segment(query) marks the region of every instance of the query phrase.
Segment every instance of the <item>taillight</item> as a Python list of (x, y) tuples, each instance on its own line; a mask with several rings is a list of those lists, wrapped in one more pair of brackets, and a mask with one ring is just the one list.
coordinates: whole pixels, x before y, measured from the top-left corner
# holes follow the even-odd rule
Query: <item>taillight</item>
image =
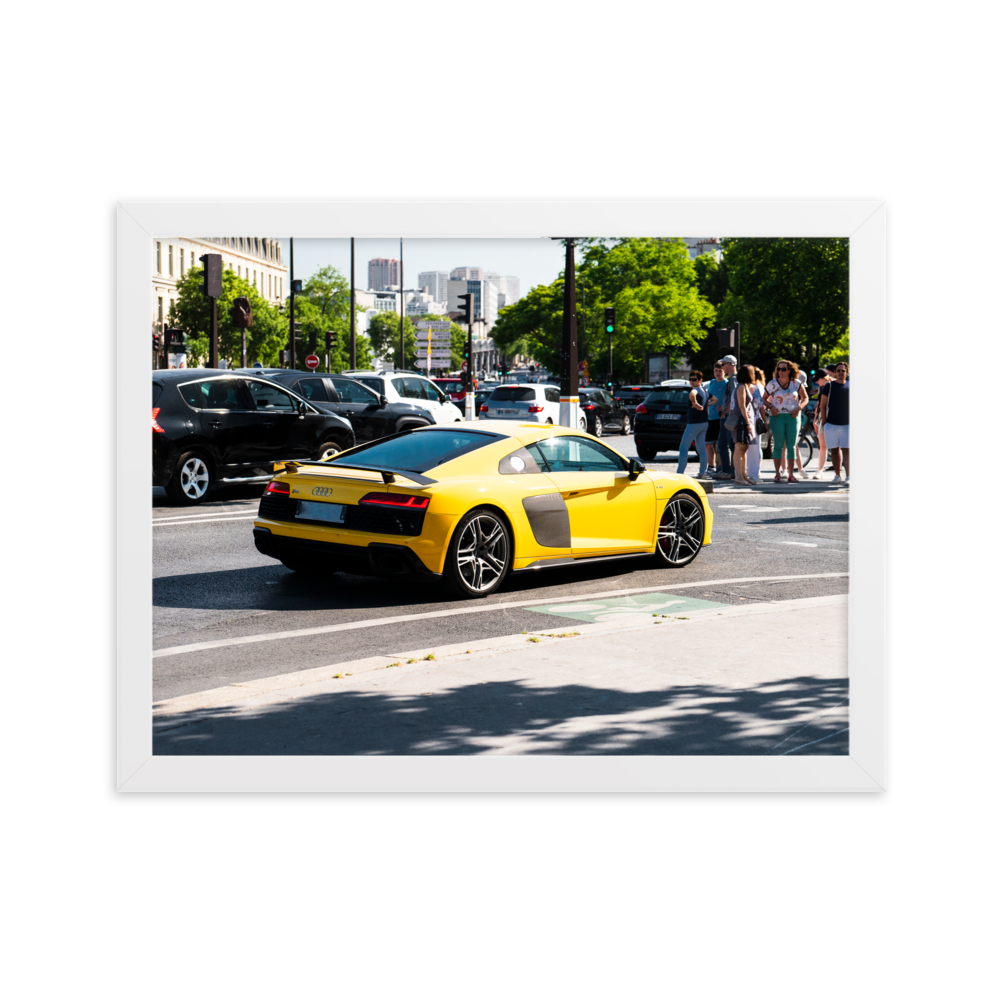
[(595, 406), (594, 404), (588, 404), (583, 404), (581, 408), (585, 410), (592, 410), (596, 407)]
[(427, 508), (430, 498), (412, 495), (373, 493), (368, 493), (360, 500), (360, 504), (377, 505), (416, 510), (423, 510)]
[(265, 493), (271, 493), (290, 495), (290, 483), (272, 480), (266, 488)]
[(485, 402), (481, 404), (480, 411), (483, 412), (488, 412), (488, 406), (486, 402)]
[(156, 418), (161, 408), (152, 408), (152, 429), (154, 432), (165, 433), (164, 429), (157, 422)]
[(539, 413), (544, 411), (544, 406), (533, 404), (528, 407), (529, 413)]
[(636, 407), (635, 414), (647, 414), (648, 412), (644, 404), (645, 403), (641, 403)]

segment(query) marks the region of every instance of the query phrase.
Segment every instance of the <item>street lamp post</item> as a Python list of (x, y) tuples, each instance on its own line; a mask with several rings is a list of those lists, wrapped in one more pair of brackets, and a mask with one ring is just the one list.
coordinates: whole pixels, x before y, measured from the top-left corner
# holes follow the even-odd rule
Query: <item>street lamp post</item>
[(579, 386), (575, 276), (575, 238), (565, 238), (566, 255), (565, 260), (562, 362), (560, 397), (560, 425), (576, 429), (578, 425), (579, 397)]
[(296, 366), (295, 323), (295, 292), (294, 269), (294, 238), (290, 238), (290, 318), (289, 335), (290, 351), (289, 355), (290, 361), (289, 367), (294, 370)]
[(351, 241), (351, 278), (350, 301), (350, 370), (355, 370), (357, 366), (356, 349), (356, 310), (355, 287), (355, 254), (354, 239), (352, 236)]
[(400, 279), (400, 369), (405, 369), (405, 353), (404, 324), (405, 308), (404, 303), (403, 280), (403, 239), (400, 237), (399, 281)]

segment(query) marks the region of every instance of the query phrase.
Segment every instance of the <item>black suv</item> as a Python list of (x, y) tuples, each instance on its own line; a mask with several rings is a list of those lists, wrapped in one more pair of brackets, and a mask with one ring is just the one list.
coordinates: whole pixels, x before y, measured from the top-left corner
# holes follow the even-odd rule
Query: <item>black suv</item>
[(274, 462), (293, 459), (324, 460), (355, 445), (355, 435), (347, 419), (319, 410), (301, 397), (268, 379), (217, 369), (153, 370), (152, 375), (153, 486), (165, 486), (171, 499), (180, 504), (200, 504), (213, 486), (236, 483), (265, 482), (272, 477)]
[(620, 400), (613, 397), (603, 389), (596, 387), (579, 388), (579, 404), (581, 414), (586, 415), (588, 432), (598, 437), (602, 436), (605, 431), (614, 430), (623, 435), (629, 434), (631, 429), (631, 419), (627, 410)]
[(634, 421), (634, 437), (638, 458), (642, 461), (652, 461), (658, 452), (677, 450), (686, 425), (691, 387), (687, 381), (673, 380), (667, 384), (653, 387), (636, 409)]
[(649, 392), (658, 387), (651, 384), (636, 384), (622, 385), (615, 395), (625, 408), (634, 426), (635, 420), (635, 412), (638, 405), (644, 401)]
[[(264, 369), (263, 377), (273, 380), (297, 393), (322, 411), (341, 416), (350, 422), (358, 443), (374, 440), (408, 429), (432, 425), (436, 422), (426, 409), (416, 404), (400, 400), (391, 402), (384, 396), (353, 378), (325, 373), (310, 373), (285, 369)], [(248, 368), (239, 371), (250, 373)]]

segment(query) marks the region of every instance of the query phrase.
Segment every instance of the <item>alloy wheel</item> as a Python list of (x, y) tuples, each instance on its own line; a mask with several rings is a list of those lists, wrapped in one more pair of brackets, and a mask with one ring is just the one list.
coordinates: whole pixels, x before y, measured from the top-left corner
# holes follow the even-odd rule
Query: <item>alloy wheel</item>
[(179, 477), (181, 490), (185, 496), (192, 500), (200, 500), (207, 492), (210, 480), (208, 468), (204, 460), (196, 456), (191, 456), (181, 467)]
[(597, 437), (603, 437), (603, 425), (602, 421), (600, 417), (595, 417), (595, 426), (594, 435)]
[(465, 583), (471, 591), (480, 592), (489, 590), (505, 572), (508, 558), (507, 538), (503, 527), (497, 519), (487, 514), (482, 514), (471, 519), (465, 527), (459, 540), (457, 551), (458, 569)]
[(690, 562), (697, 554), (702, 546), (705, 528), (704, 517), (701, 507), (692, 497), (683, 494), (673, 498), (668, 504), (663, 515), (658, 532), (658, 546), (660, 554), (669, 565), (679, 566)]
[(324, 462), (331, 459), (340, 453), (340, 449), (333, 443), (327, 443), (320, 447), (317, 461)]

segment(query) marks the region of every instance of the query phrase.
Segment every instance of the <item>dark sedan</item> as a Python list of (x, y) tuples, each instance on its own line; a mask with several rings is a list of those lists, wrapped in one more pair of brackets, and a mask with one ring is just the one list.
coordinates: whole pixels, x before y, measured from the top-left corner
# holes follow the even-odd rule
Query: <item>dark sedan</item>
[(600, 438), (606, 431), (614, 431), (625, 436), (631, 432), (631, 417), (621, 401), (599, 387), (586, 387), (579, 390), (580, 412), (586, 416), (588, 432)]
[(264, 376), (294, 391), (306, 399), (318, 409), (341, 416), (350, 422), (358, 443), (377, 439), (405, 430), (434, 424), (435, 420), (427, 410), (415, 404), (401, 400), (391, 402), (371, 388), (352, 378), (324, 373), (309, 373), (285, 369), (267, 369)]
[(270, 380), (224, 370), (209, 369), (155, 370), (152, 374), (153, 485), (165, 487), (170, 497), (179, 504), (200, 504), (215, 485), (269, 481), (276, 463), (293, 459), (324, 460), (355, 445), (355, 436), (350, 423), (341, 416), (319, 410), (301, 397)]

